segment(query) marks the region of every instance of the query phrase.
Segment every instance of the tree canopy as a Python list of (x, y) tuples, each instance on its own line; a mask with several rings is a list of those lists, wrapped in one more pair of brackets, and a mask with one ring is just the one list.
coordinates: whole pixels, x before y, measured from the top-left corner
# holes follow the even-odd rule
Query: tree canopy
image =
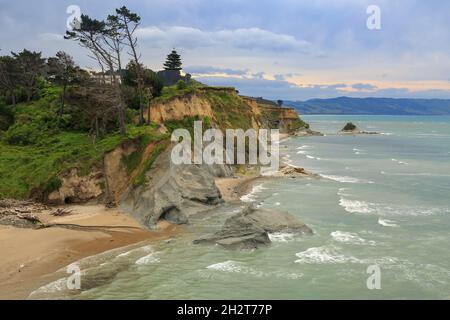
[(180, 55), (179, 55), (175, 49), (167, 56), (165, 64), (164, 65), (165, 70), (181, 70), (182, 68), (181, 69), (182, 64)]

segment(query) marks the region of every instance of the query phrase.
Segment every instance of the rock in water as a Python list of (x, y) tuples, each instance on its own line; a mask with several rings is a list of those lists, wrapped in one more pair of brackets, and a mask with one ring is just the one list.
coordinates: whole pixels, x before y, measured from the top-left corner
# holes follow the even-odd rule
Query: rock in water
[(296, 217), (290, 213), (278, 210), (258, 209), (248, 208), (246, 212), (244, 212), (246, 218), (250, 220), (255, 225), (263, 229), (267, 232), (271, 233), (280, 232), (297, 233), (301, 234), (312, 235), (313, 231), (305, 224)]
[(351, 122), (348, 122), (341, 131), (340, 131), (337, 133), (342, 135), (349, 134), (379, 134), (376, 132), (369, 132), (360, 130), (356, 125)]
[(309, 235), (313, 234), (312, 230), (294, 216), (289, 213), (277, 210), (256, 209), (252, 207), (247, 207), (244, 211), (226, 220), (224, 225), (221, 230), (213, 234), (204, 236), (198, 239), (194, 240), (194, 244), (208, 243), (211, 244), (217, 244), (230, 249), (255, 249), (262, 246), (268, 246), (271, 242), (267, 233), (284, 232)]

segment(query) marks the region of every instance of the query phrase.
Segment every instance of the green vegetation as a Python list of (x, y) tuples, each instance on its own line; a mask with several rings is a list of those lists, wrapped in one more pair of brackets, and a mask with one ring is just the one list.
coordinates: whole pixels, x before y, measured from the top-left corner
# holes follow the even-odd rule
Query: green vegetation
[(164, 65), (165, 70), (181, 70), (181, 68), (182, 64), (180, 55), (179, 55), (175, 49), (167, 56), (166, 63), (165, 61)]
[(219, 128), (223, 130), (231, 128), (240, 128), (245, 130), (252, 127), (251, 118), (252, 120), (252, 114), (250, 109), (246, 103), (238, 96), (227, 92), (219, 91), (206, 91), (204, 94), (205, 98), (210, 102)]
[(178, 84), (171, 86), (167, 86), (163, 88), (160, 95), (152, 100), (152, 102), (157, 103), (162, 103), (167, 102), (173, 99), (181, 97), (188, 94), (193, 93), (197, 91), (197, 89), (204, 88), (205, 85), (195, 80), (191, 79), (187, 85), (183, 80), (183, 85), (178, 85)]
[(159, 145), (155, 147), (155, 148), (152, 153), (145, 162), (140, 172), (135, 178), (133, 182), (133, 186), (136, 187), (144, 185), (148, 183), (147, 176), (146, 178), (146, 173), (150, 170), (153, 164), (161, 153), (167, 148), (168, 142), (166, 141)]
[(127, 124), (127, 135), (121, 135), (118, 130), (97, 138), (84, 131), (72, 129), (73, 123), (77, 121), (70, 115), (66, 114), (61, 117), (55, 116), (60, 107), (58, 99), (61, 89), (57, 87), (48, 86), (41, 91), (41, 98), (29, 104), (19, 104), (13, 109), (8, 109), (15, 122), (0, 136), (0, 175), (2, 179), (0, 186), (0, 198), (24, 198), (28, 197), (37, 190), (47, 194), (59, 188), (61, 184), (59, 176), (70, 169), (77, 168), (80, 175), (86, 175), (95, 167), (102, 168), (104, 154), (112, 150), (124, 141), (139, 139), (142, 146), (161, 140), (167, 139), (167, 135), (157, 133), (155, 126), (137, 126), (133, 124)]

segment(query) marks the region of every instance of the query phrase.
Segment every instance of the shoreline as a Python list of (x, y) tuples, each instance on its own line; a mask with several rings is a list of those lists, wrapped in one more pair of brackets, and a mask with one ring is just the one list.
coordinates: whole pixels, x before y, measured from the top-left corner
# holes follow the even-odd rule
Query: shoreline
[(17, 299), (27, 299), (30, 293), (48, 282), (53, 273), (81, 259), (115, 249), (138, 243), (147, 240), (159, 240), (169, 238), (177, 232), (179, 227), (168, 223), (161, 223), (156, 231), (147, 230), (143, 227), (132, 217), (116, 208), (108, 209), (101, 205), (70, 205), (63, 208), (73, 210), (72, 214), (61, 217), (51, 217), (46, 213), (42, 213), (42, 218), (53, 224), (61, 224), (61, 226), (56, 225), (49, 228), (37, 229), (31, 229), (0, 225), (0, 254), (2, 258), (0, 265), (2, 272), (0, 276), (0, 299), (12, 300)]
[[(49, 216), (49, 210), (44, 210), (38, 217), (47, 225), (52, 227), (37, 229), (20, 228), (12, 226), (0, 225), (0, 256), (4, 257), (0, 263), (0, 267), (3, 272), (0, 276), (0, 299), (27, 299), (32, 292), (52, 280), (52, 275), (62, 268), (82, 259), (116, 249), (129, 246), (147, 240), (164, 240), (172, 237), (183, 227), (160, 221), (157, 230), (148, 230), (129, 214), (117, 208), (107, 208), (101, 204), (84, 204), (80, 205), (67, 205), (51, 208), (58, 208), (72, 210), (71, 214), (59, 217)], [(227, 203), (244, 204), (241, 197), (250, 193), (256, 184), (278, 178), (289, 178), (288, 174), (282, 173), (281, 167), (278, 175), (265, 176), (255, 173), (224, 178), (216, 178), (215, 183), (222, 195), (223, 200)], [(313, 174), (305, 172), (301, 174), (295, 174), (297, 178), (312, 176)], [(289, 140), (290, 136), (283, 136), (283, 141)], [(284, 168), (290, 166), (283, 163)]]

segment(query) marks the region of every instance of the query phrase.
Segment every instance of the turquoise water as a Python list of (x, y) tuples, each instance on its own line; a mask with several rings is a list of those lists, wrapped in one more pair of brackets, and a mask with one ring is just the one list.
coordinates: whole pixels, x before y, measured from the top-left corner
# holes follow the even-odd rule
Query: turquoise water
[[(143, 244), (125, 253), (116, 251), (82, 262), (85, 273), (81, 281), (90, 285), (81, 292), (66, 292), (55, 282), (35, 293), (34, 297), (64, 297), (88, 299), (284, 299), (450, 299), (450, 117), (327, 116), (305, 116), (313, 129), (325, 132), (325, 137), (290, 138), (281, 145), (281, 153), (285, 160), (319, 174), (323, 178), (285, 179), (271, 180), (255, 187), (250, 199), (262, 207), (286, 210), (298, 216), (314, 230), (315, 236), (299, 238), (289, 234), (272, 235), (273, 243), (271, 247), (254, 251), (235, 252), (212, 246), (192, 245), (191, 240), (215, 227), (237, 209), (227, 205), (210, 218), (198, 217), (186, 234), (181, 235), (169, 243)], [(334, 135), (348, 121), (354, 121), (361, 129), (383, 133), (379, 135), (341, 136)], [(368, 277), (367, 268), (372, 265), (379, 266), (381, 274), (381, 290), (368, 290), (366, 283)]]

